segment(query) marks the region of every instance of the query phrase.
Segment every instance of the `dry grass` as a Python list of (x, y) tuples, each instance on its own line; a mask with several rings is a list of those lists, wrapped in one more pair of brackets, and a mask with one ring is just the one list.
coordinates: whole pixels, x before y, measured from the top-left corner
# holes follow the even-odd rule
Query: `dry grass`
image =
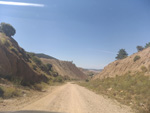
[(21, 96), (22, 94), (21, 90), (18, 89), (14, 87), (8, 87), (0, 86), (0, 97), (7, 99), (9, 98)]
[(137, 110), (137, 112), (142, 113), (150, 113), (150, 78), (146, 76), (141, 72), (139, 72), (133, 75), (128, 74), (130, 73), (123, 75), (125, 76), (117, 76), (114, 78), (108, 78), (100, 80), (96, 80), (88, 82), (81, 82), (80, 85), (84, 86), (98, 93), (106, 95), (111, 98), (113, 98), (120, 102), (120, 103), (124, 104), (129, 105), (133, 108)]
[(35, 85), (33, 86), (35, 90), (42, 91), (47, 88), (48, 84), (47, 84), (43, 82), (37, 84), (33, 84)]

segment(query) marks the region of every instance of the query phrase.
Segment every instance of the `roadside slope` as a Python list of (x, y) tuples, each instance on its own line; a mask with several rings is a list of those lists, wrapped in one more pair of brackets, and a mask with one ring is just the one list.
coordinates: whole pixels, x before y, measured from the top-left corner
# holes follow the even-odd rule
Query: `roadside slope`
[(44, 62), (42, 63), (48, 64), (46, 63), (52, 64), (54, 70), (60, 75), (67, 78), (72, 79), (86, 79), (87, 78), (87, 74), (86, 76), (81, 70), (78, 70), (80, 69), (76, 67), (76, 65), (71, 62), (67, 61), (63, 61), (55, 59), (50, 59), (42, 58), (40, 59)]
[[(147, 48), (142, 51), (136, 53), (126, 58), (121, 60), (117, 60), (111, 63), (103, 69), (103, 71), (99, 73), (99, 74), (94, 77), (94, 79), (100, 78), (115, 77), (116, 75), (121, 76), (119, 75), (123, 75), (129, 72), (131, 73), (135, 73), (143, 70), (140, 69), (143, 67), (147, 69), (147, 72), (146, 70), (145, 75), (150, 75), (150, 47), (148, 48)], [(135, 61), (134, 62), (134, 58), (137, 56), (138, 56), (141, 58), (139, 59)]]
[[(42, 81), (46, 81), (47, 79), (47, 77), (42, 73), (41, 72), (43, 71), (35, 71), (32, 67), (33, 62), (32, 61), (29, 55), (25, 52), (23, 48), (21, 48), (18, 44), (13, 38), (9, 37), (2, 33), (0, 33), (0, 78), (5, 78), (10, 80), (14, 79), (18, 80), (18, 79), (20, 80), (22, 84), (31, 84), (36, 83)], [(37, 67), (38, 69), (38, 66)]]

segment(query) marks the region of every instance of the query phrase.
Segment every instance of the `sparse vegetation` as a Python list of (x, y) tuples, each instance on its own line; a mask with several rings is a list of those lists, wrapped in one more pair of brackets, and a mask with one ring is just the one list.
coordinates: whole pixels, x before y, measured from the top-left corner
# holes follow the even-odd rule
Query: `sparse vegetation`
[(84, 81), (89, 82), (89, 80), (87, 79)]
[(33, 84), (35, 85), (33, 86), (35, 90), (41, 91), (45, 89), (46, 88), (48, 84), (47, 84), (43, 82), (37, 84)]
[(148, 76), (144, 76), (144, 74), (143, 72), (139, 72), (133, 75), (130, 75), (130, 73), (128, 73), (123, 76), (117, 76), (114, 78), (98, 79), (93, 81), (87, 82), (81, 82), (80, 85), (84, 86), (92, 90), (97, 92), (98, 93), (106, 95), (111, 98), (113, 98), (120, 102), (124, 104), (129, 105), (135, 109), (138, 110), (139, 113), (150, 113), (150, 89), (149, 91), (150, 85), (150, 80)]
[(52, 64), (48, 64), (50, 63), (46, 64), (46, 66), (49, 71), (52, 70)]
[(144, 50), (144, 47), (140, 46), (138, 46), (136, 47), (138, 52)]
[(11, 44), (11, 42), (5, 38), (3, 36), (0, 41), (1, 41), (1, 43), (7, 47), (9, 47)]
[(33, 55), (32, 59), (37, 65), (41, 65), (42, 63), (42, 62), (38, 57), (34, 56)]
[(147, 72), (149, 70), (144, 66), (141, 67), (142, 72)]
[(120, 49), (118, 53), (116, 58), (117, 60), (126, 58), (128, 55), (126, 51), (124, 50), (126, 49)]
[(7, 99), (9, 98), (21, 96), (22, 94), (20, 90), (14, 87), (6, 87), (0, 86), (0, 97)]
[(64, 82), (64, 80), (62, 76), (58, 76), (54, 78), (53, 82), (57, 82), (62, 83)]
[(150, 73), (150, 63), (148, 66), (148, 70)]
[(141, 58), (140, 56), (136, 55), (133, 60), (135, 62)]
[(33, 65), (33, 69), (36, 70), (37, 70), (37, 66), (35, 65)]
[(16, 48), (11, 46), (9, 47), (11, 51), (15, 53), (17, 56), (18, 54), (18, 52)]
[(150, 42), (148, 43), (146, 43), (145, 48), (146, 48), (150, 47)]

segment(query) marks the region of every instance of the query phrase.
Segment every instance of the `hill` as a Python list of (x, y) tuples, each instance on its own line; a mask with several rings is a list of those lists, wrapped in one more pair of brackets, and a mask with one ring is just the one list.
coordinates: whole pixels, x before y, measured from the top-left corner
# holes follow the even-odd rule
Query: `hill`
[(41, 53), (35, 53), (35, 57), (36, 56), (40, 58), (53, 59), (57, 60), (57, 59), (51, 56)]
[(132, 55), (126, 58), (121, 60), (117, 60), (111, 63), (103, 69), (103, 71), (99, 73), (99, 74), (94, 77), (94, 79), (100, 78), (115, 77), (116, 75), (121, 76), (119, 75), (123, 75), (127, 73), (132, 73), (132, 74), (143, 71), (145, 72), (145, 75), (150, 75), (150, 48), (147, 48), (142, 51), (135, 53)]
[(150, 113), (150, 90), (149, 92), (150, 85), (150, 81), (149, 83), (150, 77), (150, 47), (148, 47), (143, 50), (132, 55), (126, 58), (121, 60), (117, 60), (111, 63), (103, 69), (103, 71), (93, 77), (91, 81), (79, 84), (86, 87), (96, 92), (101, 94), (106, 95), (110, 98), (112, 98), (123, 104), (130, 106), (138, 113)]
[(92, 76), (91, 77), (96, 75), (102, 71), (102, 69), (89, 69), (79, 68), (82, 72), (88, 76)]
[[(48, 79), (48, 78), (45, 73), (45, 72), (42, 71), (39, 66), (34, 63), (29, 55), (22, 49), (14, 39), (6, 36), (5, 34), (1, 33), (0, 34), (0, 78), (13, 79), (19, 79), (21, 82), (21, 84), (25, 84), (24, 85), (37, 83), (43, 81), (47, 81)], [(33, 68), (33, 66), (36, 66), (37, 68), (35, 71)]]
[(73, 79), (86, 79), (87, 77), (84, 73), (77, 68), (76, 65), (71, 62), (67, 61), (63, 61), (55, 59), (52, 59), (40, 58), (43, 62), (45, 64), (49, 64), (47, 63), (52, 64), (54, 71), (55, 71), (60, 75), (66, 78)]
[[(67, 79), (69, 78), (72, 79), (85, 79), (86, 77), (87, 76), (83, 73), (71, 62), (57, 60), (56, 58), (43, 54), (36, 54), (27, 52), (22, 48), (20, 47), (16, 41), (12, 38), (7, 36), (3, 33), (0, 33), (0, 75), (0, 79), (6, 79), (10, 81), (16, 81), (20, 83), (22, 85), (32, 85), (36, 83), (45, 82), (46, 82), (56, 77), (61, 75)], [(52, 68), (53, 66), (53, 70)]]

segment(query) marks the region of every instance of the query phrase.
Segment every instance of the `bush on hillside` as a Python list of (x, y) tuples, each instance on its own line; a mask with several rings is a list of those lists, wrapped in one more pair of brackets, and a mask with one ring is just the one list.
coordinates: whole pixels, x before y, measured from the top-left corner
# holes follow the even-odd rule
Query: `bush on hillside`
[(141, 67), (142, 72), (144, 72), (144, 73), (148, 71), (148, 69), (144, 66)]
[(14, 27), (12, 25), (5, 23), (1, 23), (0, 26), (0, 32), (2, 32), (6, 34), (6, 36), (10, 37), (15, 35), (16, 31)]
[(135, 61), (133, 62), (135, 62), (141, 58), (140, 56), (136, 55), (133, 60)]
[(37, 66), (36, 65), (32, 65), (34, 70), (37, 70)]
[(138, 52), (144, 50), (144, 47), (140, 46), (138, 46), (136, 47)]
[(57, 82), (61, 83), (64, 82), (63, 78), (60, 76), (58, 76), (54, 78), (53, 82)]
[(16, 48), (14, 47), (10, 47), (10, 50), (16, 54), (17, 56), (18, 54), (18, 52)]
[(146, 43), (145, 48), (146, 48), (150, 47), (150, 42), (148, 43)]
[(9, 98), (21, 96), (22, 94), (22, 92), (20, 90), (13, 87), (0, 87), (0, 97), (7, 99)]
[(118, 53), (116, 58), (117, 60), (126, 58), (128, 55), (126, 51), (124, 50), (126, 49), (120, 49)]
[(33, 86), (35, 90), (41, 91), (48, 86), (47, 85), (47, 84), (43, 82), (37, 84), (33, 84), (35, 85)]
[(50, 71), (52, 70), (52, 64), (48, 64), (50, 63), (46, 64), (47, 69)]
[(89, 80), (87, 79), (84, 81), (89, 82)]
[(38, 57), (34, 56), (33, 55), (32, 59), (37, 65), (41, 65), (42, 63), (42, 62)]

